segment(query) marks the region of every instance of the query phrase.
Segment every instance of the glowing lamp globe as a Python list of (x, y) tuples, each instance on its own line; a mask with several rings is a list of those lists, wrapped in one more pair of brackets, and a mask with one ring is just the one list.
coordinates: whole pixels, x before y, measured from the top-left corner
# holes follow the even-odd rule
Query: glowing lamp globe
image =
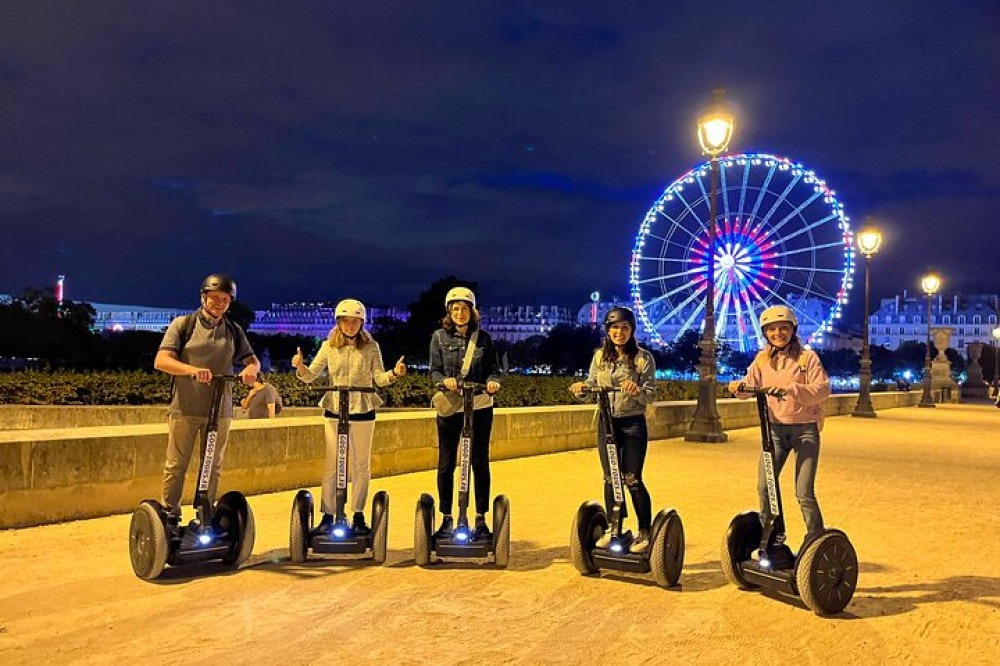
[(723, 101), (723, 91), (720, 87), (713, 90), (713, 101), (698, 120), (698, 138), (704, 153), (714, 156), (726, 151), (732, 137), (734, 128), (734, 115)]
[(882, 241), (882, 236), (880, 231), (873, 227), (867, 227), (858, 233), (857, 237), (857, 241), (859, 249), (866, 257), (870, 257), (874, 254), (878, 252)]
[(925, 294), (931, 295), (935, 293), (939, 290), (941, 283), (939, 276), (934, 273), (929, 273), (921, 278), (921, 286)]

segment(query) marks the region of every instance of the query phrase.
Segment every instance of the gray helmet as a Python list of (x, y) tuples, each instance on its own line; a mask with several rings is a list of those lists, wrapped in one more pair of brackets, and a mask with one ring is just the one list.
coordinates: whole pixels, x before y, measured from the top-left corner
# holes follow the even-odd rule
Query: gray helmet
[(231, 277), (221, 274), (216, 273), (208, 276), (203, 280), (201, 287), (201, 294), (211, 291), (222, 291), (229, 294), (234, 301), (237, 296), (237, 287), (235, 282)]
[(623, 322), (629, 323), (633, 331), (636, 329), (636, 319), (632, 310), (628, 307), (618, 306), (609, 310), (605, 316), (604, 325), (606, 329), (616, 323)]

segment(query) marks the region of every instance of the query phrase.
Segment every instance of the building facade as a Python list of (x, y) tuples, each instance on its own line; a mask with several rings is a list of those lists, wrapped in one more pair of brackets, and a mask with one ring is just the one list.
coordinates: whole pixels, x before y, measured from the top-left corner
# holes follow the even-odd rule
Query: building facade
[[(955, 294), (949, 298), (939, 295), (931, 298), (931, 327), (952, 327), (951, 346), (963, 354), (971, 342), (990, 344), (994, 342), (991, 332), (997, 325), (1000, 308), (1000, 297), (995, 294), (979, 294), (961, 295)], [(869, 328), (870, 344), (895, 349), (904, 341), (927, 342), (927, 297), (922, 295), (910, 295), (904, 290), (903, 294), (881, 300), (879, 309), (869, 315)]]

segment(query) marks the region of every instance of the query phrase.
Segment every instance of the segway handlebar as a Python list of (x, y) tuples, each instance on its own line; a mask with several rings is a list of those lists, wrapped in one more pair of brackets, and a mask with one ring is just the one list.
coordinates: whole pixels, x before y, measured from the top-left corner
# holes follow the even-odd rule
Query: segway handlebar
[[(465, 389), (472, 389), (477, 393), (489, 393), (487, 384), (463, 380), (457, 380), (457, 390), (461, 391)], [(439, 383), (436, 388), (441, 391), (450, 391), (444, 383)]]
[(621, 392), (621, 387), (589, 386), (585, 384), (582, 388), (581, 395), (594, 394), (609, 394)]
[(748, 393), (756, 396), (760, 395), (776, 397), (779, 400), (783, 400), (787, 392), (785, 389), (771, 386), (757, 387), (752, 386), (742, 383), (740, 383), (737, 388), (737, 392), (744, 393)]
[(327, 386), (308, 386), (306, 390), (321, 391), (325, 392), (330, 391), (347, 392), (370, 393), (378, 393), (378, 387), (366, 386), (338, 385), (329, 385)]
[[(241, 379), (241, 375), (229, 374), (212, 374), (212, 381), (220, 380), (227, 381), (232, 381)], [(197, 374), (184, 375), (189, 379), (196, 380), (197, 378)]]

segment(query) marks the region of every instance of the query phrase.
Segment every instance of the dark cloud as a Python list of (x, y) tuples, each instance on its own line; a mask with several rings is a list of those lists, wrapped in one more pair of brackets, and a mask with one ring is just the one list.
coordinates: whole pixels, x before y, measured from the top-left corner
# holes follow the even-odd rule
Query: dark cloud
[(594, 2), (278, 3), (258, 1), (238, 3), (6, 3), (0, 35), (0, 292), (51, 282), (56, 273), (67, 273), (72, 297), (181, 306), (206, 271), (232, 270), (251, 303), (353, 295), (404, 305), (436, 278), (452, 272), (479, 281), (489, 301), (580, 303), (593, 288), (624, 295), (631, 240), (650, 203), (673, 179), (700, 161), (692, 124), (712, 85), (723, 84), (740, 114), (735, 150), (762, 150), (801, 160), (828, 181), (857, 223), (868, 213), (883, 219), (888, 234), (874, 289), (884, 294), (914, 283), (914, 274), (934, 263), (955, 289), (998, 291), (991, 257), (977, 248), (1000, 246), (992, 220), (1000, 185), (992, 160), (1000, 147), (992, 122), (1000, 108), (998, 12), (989, 2), (785, 3), (632, 3), (629, 7)]

